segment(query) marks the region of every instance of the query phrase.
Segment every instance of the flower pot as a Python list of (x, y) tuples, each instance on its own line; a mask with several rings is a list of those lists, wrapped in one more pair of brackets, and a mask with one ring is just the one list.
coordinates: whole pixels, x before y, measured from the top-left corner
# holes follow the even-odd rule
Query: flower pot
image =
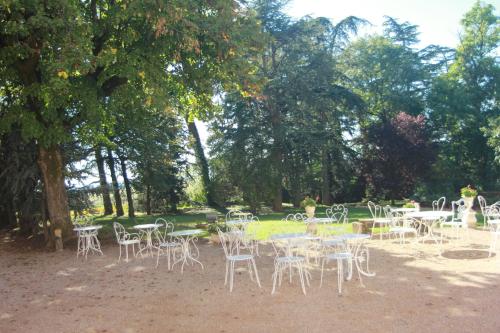
[(463, 197), (464, 202), (467, 209), (470, 210), (472, 208), (474, 201), (474, 197)]
[(315, 213), (315, 208), (317, 207), (311, 206), (306, 206), (305, 208), (306, 214), (308, 218), (313, 218)]

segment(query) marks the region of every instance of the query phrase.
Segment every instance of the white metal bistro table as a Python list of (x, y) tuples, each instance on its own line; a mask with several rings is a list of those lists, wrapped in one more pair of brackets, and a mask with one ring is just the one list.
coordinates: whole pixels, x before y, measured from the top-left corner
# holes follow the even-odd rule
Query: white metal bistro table
[[(181, 257), (173, 263), (172, 267), (176, 265), (177, 263), (182, 262), (181, 269), (181, 273), (183, 273), (183, 267), (189, 260), (192, 265), (196, 262), (204, 269), (203, 264), (198, 260), (199, 256), (199, 250), (195, 243), (196, 237), (204, 232), (204, 231), (200, 229), (191, 229), (189, 230), (174, 231), (167, 234), (174, 237), (180, 241), (181, 245)], [(192, 250), (192, 246), (193, 247), (195, 251)]]
[(100, 243), (97, 237), (98, 231), (103, 226), (99, 225), (92, 225), (94, 226), (89, 226), (75, 227), (73, 230), (77, 232), (78, 238), (77, 255), (77, 259), (81, 255), (85, 255), (86, 260), (89, 251), (95, 252), (103, 255), (103, 254), (100, 248)]
[(445, 219), (453, 216), (453, 212), (447, 211), (419, 211), (417, 212), (410, 212), (404, 215), (410, 218), (418, 219), (423, 226), (427, 228), (427, 233), (421, 240), (422, 242), (428, 239), (434, 241), (437, 245), (442, 245), (442, 238), (437, 237), (434, 233), (434, 227), (437, 221)]
[[(372, 277), (377, 274), (369, 271), (369, 250), (365, 243), (365, 240), (370, 239), (371, 235), (367, 234), (347, 233), (337, 236), (341, 239), (345, 241), (347, 247), (351, 253), (357, 269), (361, 284), (362, 284), (361, 275)], [(349, 280), (352, 278), (352, 269), (348, 275), (346, 279)]]
[(305, 219), (305, 223), (315, 223), (320, 224), (333, 223), (334, 221), (334, 220), (328, 217), (324, 218), (320, 218), (314, 217), (313, 218), (309, 218)]
[(395, 208), (391, 209), (391, 211), (399, 213), (409, 213), (416, 212), (420, 211), (416, 208), (402, 207), (400, 208)]
[(145, 247), (144, 247), (138, 251), (137, 255), (142, 253), (144, 251), (151, 254), (152, 257), (153, 255), (153, 248), (154, 248), (152, 240), (152, 234), (157, 227), (162, 226), (162, 224), (140, 224), (132, 227), (132, 228), (141, 232), (142, 232), (145, 238), (146, 243)]

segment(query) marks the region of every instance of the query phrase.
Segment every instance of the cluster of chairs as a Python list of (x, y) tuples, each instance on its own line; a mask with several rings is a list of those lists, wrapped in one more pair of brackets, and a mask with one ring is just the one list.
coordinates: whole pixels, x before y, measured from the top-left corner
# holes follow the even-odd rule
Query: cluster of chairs
[[(348, 246), (345, 240), (325, 232), (320, 235), (284, 233), (278, 233), (276, 229), (270, 239), (274, 253), (274, 271), (272, 277), (273, 283), (272, 294), (274, 294), (277, 287), (281, 285), (284, 274), (288, 274), (291, 283), (293, 275), (297, 275), (304, 295), (306, 292), (306, 286), (310, 285), (311, 275), (309, 271), (312, 257), (317, 265), (321, 258), (321, 278), (320, 287), (322, 284), (325, 265), (332, 261), (337, 261), (338, 283), (338, 291), (342, 293), (342, 281), (352, 274), (352, 270), (354, 257), (353, 248)], [(259, 221), (257, 217), (252, 215), (240, 224), (233, 222), (237, 221), (236, 216), (244, 216), (240, 213), (229, 212), (226, 218), (226, 223), (232, 226), (226, 231), (218, 230), (219, 238), (226, 257), (225, 285), (229, 284), (229, 291), (233, 291), (235, 264), (240, 263), (247, 265), (251, 280), (256, 282), (261, 287), (255, 259), (258, 255), (258, 243), (255, 234), (258, 229)], [(340, 205), (336, 205), (328, 210), (328, 215), (333, 223), (347, 223), (347, 209)], [(297, 222), (308, 223), (307, 215), (300, 213), (290, 214), (283, 219), (284, 224)], [(358, 269), (358, 274), (361, 282), (361, 276)], [(328, 231), (328, 226), (324, 229)]]
[[(404, 212), (397, 211), (388, 206), (382, 207), (372, 202), (368, 202), (368, 207), (372, 216), (374, 225), (387, 230), (389, 235), (397, 235), (403, 243), (405, 239), (405, 235), (412, 234), (416, 237), (420, 235), (421, 228), (417, 228), (420, 222), (413, 218), (406, 217)], [(461, 240), (470, 238), (466, 215), (468, 211), (467, 204), (463, 198), (451, 202), (451, 212), (448, 218), (440, 218), (436, 223), (440, 228), (442, 242), (444, 233), (443, 227), (450, 227), (452, 239)], [(500, 201), (488, 205), (484, 197), (478, 196), (479, 207), (483, 217), (483, 228), (491, 231), (491, 242), (489, 250), (489, 257), (495, 251), (500, 233)], [(442, 197), (432, 202), (432, 211), (444, 211), (446, 203), (446, 198)], [(372, 238), (374, 235), (374, 228), (372, 228)]]
[[(388, 205), (383, 207), (374, 203), (369, 200), (368, 207), (373, 219), (372, 238), (375, 232), (375, 227), (384, 228), (388, 231), (389, 236), (396, 235), (402, 243), (405, 241), (405, 235), (411, 234), (417, 237), (424, 228), (418, 228), (420, 221), (415, 218), (407, 217), (406, 212), (393, 208)], [(433, 218), (434, 222), (441, 227), (451, 227), (455, 234), (456, 238), (459, 238), (459, 232), (462, 230), (468, 233), (467, 224), (465, 220), (465, 213), (467, 208), (463, 199), (451, 202), (452, 211), (449, 218), (441, 217), (439, 219)], [(444, 196), (432, 202), (432, 211), (444, 211), (446, 200)], [(382, 231), (379, 236), (382, 238)]]
[[(181, 243), (177, 238), (169, 236), (169, 233), (174, 232), (174, 225), (175, 221), (172, 220), (168, 221), (162, 217), (155, 220), (155, 227), (153, 233), (153, 244), (157, 251), (157, 258), (156, 267), (158, 267), (160, 258), (162, 256), (167, 256), (167, 266), (169, 270), (172, 268), (172, 263), (175, 259), (175, 253), (181, 249)], [(126, 258), (125, 261), (129, 261), (129, 246), (131, 246), (134, 257), (139, 253), (143, 257), (142, 251), (146, 236), (144, 232), (132, 233), (127, 231), (122, 224), (114, 221), (113, 225), (117, 242), (119, 246), (119, 257), (118, 261), (120, 261), (122, 256), (122, 248), (124, 249)]]

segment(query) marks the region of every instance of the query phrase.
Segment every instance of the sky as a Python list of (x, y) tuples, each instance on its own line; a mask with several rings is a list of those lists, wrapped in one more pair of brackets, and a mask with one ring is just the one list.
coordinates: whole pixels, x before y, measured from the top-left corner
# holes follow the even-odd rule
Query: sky
[[(349, 16), (355, 16), (369, 21), (372, 25), (361, 30), (359, 35), (372, 34), (382, 32), (382, 24), (385, 16), (390, 16), (396, 19), (401, 23), (407, 21), (411, 24), (418, 26), (420, 43), (416, 46), (420, 49), (432, 44), (455, 48), (459, 42), (460, 22), (464, 14), (473, 7), (476, 0), (291, 0), (285, 11), (288, 15), (298, 19), (306, 15), (314, 17), (322, 16), (330, 19), (335, 23)], [(197, 122), (201, 139), (205, 145), (208, 135), (205, 124)], [(497, 14), (500, 7), (500, 0), (484, 1), (495, 6)]]
[[(298, 18), (309, 14), (314, 17), (323, 16), (337, 22), (348, 16), (356, 16), (370, 21), (373, 25), (364, 32), (381, 32), (385, 15), (395, 18), (402, 22), (407, 21), (412, 24), (419, 26), (421, 44), (419, 46), (425, 47), (430, 44), (436, 44), (451, 47), (455, 47), (459, 41), (460, 21), (463, 16), (474, 4), (476, 0), (348, 0), (292, 0), (286, 11), (288, 15)], [(485, 1), (494, 5), (498, 11), (500, 0)]]

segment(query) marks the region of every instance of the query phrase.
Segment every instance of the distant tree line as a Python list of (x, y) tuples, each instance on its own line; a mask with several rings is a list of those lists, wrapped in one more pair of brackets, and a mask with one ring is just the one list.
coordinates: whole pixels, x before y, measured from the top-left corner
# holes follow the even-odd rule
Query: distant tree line
[[(247, 3), (231, 0), (209, 1), (187, 0), (161, 1), (43, 1), (7, 0), (0, 7), (0, 227), (19, 226), (23, 233), (37, 233), (41, 227), (48, 246), (60, 249), (71, 233), (70, 209), (77, 214), (90, 205), (89, 196), (98, 194), (106, 214), (134, 216), (138, 208), (149, 214), (166, 210), (177, 211), (177, 205), (191, 196), (222, 211), (229, 202), (240, 201), (255, 210), (265, 204), (280, 212), (285, 201), (297, 206), (305, 194), (318, 196), (323, 204), (360, 200), (364, 198), (397, 199), (411, 197), (429, 201), (441, 194), (454, 195), (459, 187), (470, 184), (484, 190), (498, 189), (500, 115), (498, 101), (498, 46), (500, 30), (493, 6), (478, 2), (463, 16), (460, 43), (455, 50), (433, 45), (418, 50), (418, 27), (387, 16), (382, 34), (356, 38), (358, 29), (369, 22), (353, 16), (337, 22), (322, 18), (292, 19), (283, 12), (286, 1), (253, 0)], [(211, 130), (208, 147), (203, 146), (195, 120), (205, 121)], [(96, 172), (99, 186), (80, 188), (74, 186)]]

